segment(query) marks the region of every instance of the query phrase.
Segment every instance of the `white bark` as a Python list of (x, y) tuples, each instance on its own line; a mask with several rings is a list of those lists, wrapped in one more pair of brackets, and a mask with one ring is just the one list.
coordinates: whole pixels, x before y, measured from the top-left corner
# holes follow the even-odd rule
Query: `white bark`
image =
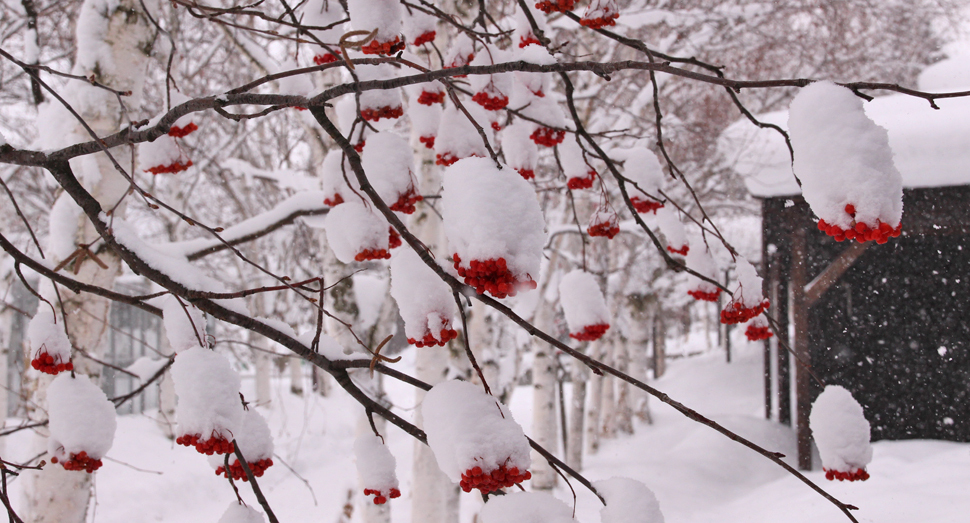
[[(159, 415), (157, 419), (158, 426), (169, 439), (174, 439), (176, 420), (175, 414), (176, 404), (176, 397), (171, 373), (167, 371), (163, 377), (159, 384)], [(159, 349), (162, 355), (169, 356), (173, 353), (173, 351), (166, 336), (161, 336)]]
[[(600, 403), (599, 407), (600, 413), (600, 436), (607, 439), (615, 437), (616, 430), (615, 421), (615, 412), (616, 408), (615, 399), (615, 383), (611, 376), (605, 376), (601, 384)], [(616, 342), (613, 336), (606, 336), (602, 345), (603, 352), (601, 361), (607, 365), (613, 365), (615, 346)]]
[[(8, 360), (11, 348), (10, 345), (12, 341), (12, 330), (15, 312), (11, 309), (4, 309), (0, 304), (0, 429), (5, 427), (8, 409), (8, 392), (9, 388), (8, 377)], [(4, 455), (6, 448), (6, 438), (0, 438), (0, 455)]]
[[(361, 494), (360, 498), (362, 502), (361, 518), (364, 523), (389, 523), (391, 519), (391, 502), (387, 502), (379, 505), (372, 502), (373, 498), (361, 495), (363, 491), (367, 486), (359, 483), (357, 492)], [(356, 435), (359, 436), (363, 434), (373, 434), (373, 430), (366, 415), (362, 415), (358, 419), (356, 430)], [(386, 430), (387, 422), (381, 417), (375, 415), (373, 418), (376, 429), (385, 439), (385, 444), (390, 436)], [(372, 381), (374, 382), (374, 389), (379, 395), (383, 395), (382, 390), (382, 374), (376, 372)]]
[[(586, 422), (585, 427), (587, 452), (593, 454), (597, 452), (599, 447), (600, 407), (604, 380), (603, 376), (594, 374), (590, 378), (587, 383), (588, 406), (586, 412)], [(598, 346), (600, 342), (595, 342), (589, 345), (590, 354), (595, 358), (600, 357)]]
[(570, 373), (572, 385), (572, 393), (569, 408), (567, 440), (568, 445), (565, 460), (568, 465), (576, 470), (581, 470), (584, 445), (584, 420), (586, 413), (585, 405), (586, 401), (587, 379), (588, 373), (584, 366), (573, 360), (570, 364)]
[(290, 374), (290, 393), (297, 395), (303, 395), (304, 391), (304, 377), (302, 367), (302, 359), (295, 355), (287, 357), (287, 364)]
[[(616, 380), (616, 396), (614, 416), (614, 427), (617, 432), (628, 434), (633, 434), (633, 429), (632, 419), (633, 411), (631, 404), (630, 386), (626, 381), (620, 380)], [(617, 369), (624, 373), (628, 373), (630, 368), (629, 357), (630, 343), (626, 338), (618, 333), (616, 339), (614, 346), (614, 363)]]
[(272, 364), (272, 356), (268, 353), (264, 351), (268, 349), (267, 339), (263, 336), (255, 335), (252, 343), (256, 346), (264, 350), (254, 350), (255, 383), (256, 401), (257, 404), (265, 407), (270, 405), (272, 398), (271, 390)]
[[(534, 344), (533, 383), (533, 413), (532, 436), (537, 443), (552, 453), (556, 453), (558, 448), (558, 426), (556, 384), (556, 366), (552, 349), (546, 342), (536, 340)], [(556, 486), (558, 476), (545, 459), (533, 451), (532, 472), (532, 488), (538, 490), (551, 490)], [(551, 323), (552, 305), (541, 300), (534, 322), (537, 328), (547, 332)]]
[[(629, 373), (632, 377), (646, 382), (648, 365), (647, 354), (652, 332), (651, 325), (643, 299), (631, 296), (629, 309), (630, 319), (628, 331), (630, 338), (628, 343), (629, 361)], [(648, 423), (652, 423), (649, 407), (649, 395), (640, 389), (631, 387), (628, 391), (630, 404), (633, 414), (639, 419)]]

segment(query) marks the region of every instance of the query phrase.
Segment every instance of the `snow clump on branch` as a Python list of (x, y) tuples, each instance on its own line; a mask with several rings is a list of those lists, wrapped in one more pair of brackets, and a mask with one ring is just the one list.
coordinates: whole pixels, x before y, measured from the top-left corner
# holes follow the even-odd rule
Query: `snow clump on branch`
[[(455, 107), (451, 106), (444, 109), (441, 118), (434, 149), (436, 154), (436, 164), (446, 166), (451, 165), (461, 159), (472, 157), (487, 157), (489, 154), (481, 135), (475, 125), (462, 111)], [(486, 138), (490, 143), (494, 142), (492, 129), (488, 124), (488, 117), (483, 114), (484, 110), (476, 105), (465, 104), (465, 108), (468, 113), (483, 130)]]
[(863, 409), (848, 390), (840, 386), (832, 385), (826, 387), (813, 404), (809, 420), (812, 434), (820, 453), (827, 480), (835, 479), (852, 481), (869, 479), (869, 475), (865, 468), (872, 459), (872, 449), (870, 445), (870, 423), (865, 419)]
[(231, 453), (234, 447), (231, 442), (241, 429), (243, 411), (239, 394), (241, 381), (239, 375), (232, 369), (227, 357), (203, 347), (195, 347), (180, 353), (176, 358), (171, 371), (178, 402), (176, 408), (178, 444), (195, 447), (198, 452), (209, 455)]
[(355, 201), (350, 201), (333, 208), (329, 213), (325, 222), (325, 230), (328, 243), (335, 256), (343, 263), (357, 261), (390, 259), (388, 225), (386, 219), (375, 211)]
[(383, 131), (371, 136), (364, 148), (361, 158), (362, 166), (368, 179), (381, 198), (394, 211), (411, 214), (415, 211), (415, 203), (424, 199), (418, 194), (417, 183), (414, 174), (414, 162), (413, 151), (405, 138), (392, 131)]
[(762, 279), (757, 273), (756, 269), (744, 258), (738, 257), (736, 262), (737, 286), (732, 299), (721, 312), (721, 323), (730, 324), (743, 323), (764, 312), (769, 307), (769, 301), (763, 296)]
[(545, 222), (535, 193), (531, 185), (512, 169), (498, 167), (493, 160), (482, 158), (466, 158), (448, 168), (444, 174), (442, 202), (445, 233), (454, 256), (454, 265), (460, 276), (479, 293), (488, 292), (498, 298), (515, 295), (520, 288), (536, 288), (532, 275), (538, 275), (545, 238)]
[(902, 177), (894, 164), (887, 131), (873, 122), (865, 113), (862, 101), (847, 88), (826, 81), (814, 83), (803, 88), (791, 103), (788, 121), (794, 155), (793, 170), (802, 182), (803, 197), (819, 218), (818, 228), (839, 241), (848, 240), (885, 242), (901, 233), (902, 199)]
[[(718, 272), (713, 258), (706, 245), (702, 242), (698, 242), (699, 246), (689, 250), (685, 259), (685, 263), (688, 268), (714, 281), (718, 281)], [(721, 289), (716, 285), (708, 281), (702, 279), (692, 274), (688, 274), (688, 279), (692, 287), (686, 293), (699, 301), (717, 302)]]
[(190, 303), (181, 301), (171, 294), (163, 299), (162, 309), (164, 330), (170, 345), (175, 353), (179, 353), (185, 350), (200, 346), (207, 347), (206, 338), (206, 324), (203, 312)]
[(663, 169), (655, 153), (643, 146), (625, 151), (613, 151), (613, 156), (624, 160), (623, 174), (632, 184), (627, 185), (627, 191), (634, 208), (638, 213), (645, 214), (651, 212), (656, 213), (657, 210), (665, 205), (659, 199), (664, 178)]
[(452, 321), (458, 311), (450, 287), (409, 248), (405, 248), (393, 257), (390, 264), (391, 282), (390, 292), (397, 304), (405, 324), (405, 332), (408, 342), (418, 347), (442, 345), (457, 337), (457, 331), (452, 328)]
[[(255, 409), (251, 408), (243, 412), (241, 430), (235, 434), (235, 443), (244, 457), (248, 466), (255, 477), (261, 477), (268, 468), (273, 465), (272, 457), (274, 449), (274, 444), (270, 428), (264, 418)], [(225, 461), (222, 456), (214, 455), (209, 458), (210, 462), (215, 468), (215, 474), (225, 477), (231, 474), (233, 480), (241, 480), (245, 482), (249, 480), (236, 455), (229, 455), (229, 469), (228, 474), (225, 468)]]
[(28, 324), (27, 333), (31, 350), (31, 367), (41, 372), (54, 375), (60, 372), (73, 370), (73, 364), (71, 360), (72, 346), (63, 327), (63, 323), (57, 323), (56, 319), (52, 310), (42, 303), (35, 315)]
[(565, 318), (570, 329), (570, 337), (582, 341), (594, 341), (600, 338), (610, 328), (610, 313), (600, 288), (594, 276), (578, 268), (566, 274), (561, 280), (559, 286), (559, 295)]
[(355, 440), (354, 447), (356, 462), (360, 485), (364, 486), (364, 496), (374, 495), (373, 504), (384, 504), (388, 499), (400, 497), (399, 483), (396, 474), (396, 461), (381, 437), (368, 433), (364, 433)]
[(664, 518), (655, 494), (645, 485), (639, 481), (627, 478), (617, 477), (605, 480), (597, 481), (592, 484), (596, 489), (606, 500), (606, 506), (600, 510), (602, 523), (664, 523)]
[(464, 492), (469, 492), (475, 487), (485, 494), (532, 478), (528, 469), (531, 464), (529, 444), (521, 428), (514, 420), (509, 409), (477, 386), (467, 382), (453, 380), (438, 384), (428, 392), (421, 406), (428, 442), (440, 469), (453, 481), (459, 481)]
[(117, 423), (114, 405), (107, 398), (104, 392), (87, 377), (82, 375), (75, 377), (68, 374), (62, 374), (51, 382), (47, 390), (50, 437), (48, 439), (48, 452), (51, 456), (51, 462), (60, 464), (67, 470), (92, 472), (102, 465), (101, 460), (112, 446)]
[(360, 49), (365, 54), (392, 55), (405, 48), (405, 43), (401, 40), (402, 24), (402, 9), (399, 0), (348, 0), (347, 4), (353, 29), (368, 32), (376, 31), (374, 38)]

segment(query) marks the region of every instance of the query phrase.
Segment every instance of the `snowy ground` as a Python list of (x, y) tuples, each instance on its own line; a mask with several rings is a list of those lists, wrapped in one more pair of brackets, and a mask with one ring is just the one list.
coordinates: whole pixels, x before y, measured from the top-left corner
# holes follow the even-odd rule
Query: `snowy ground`
[[(593, 481), (619, 475), (640, 479), (656, 492), (668, 523), (717, 521), (723, 523), (848, 521), (836, 508), (774, 464), (653, 400), (654, 425), (637, 425), (635, 435), (604, 441), (596, 455), (587, 455), (584, 473)], [(307, 401), (289, 394), (289, 383), (279, 380), (273, 405), (261, 409), (273, 428), (279, 457), (260, 482), (281, 522), (338, 521), (349, 496), (358, 522), (363, 504), (356, 483), (351, 447), (362, 414), (354, 402), (339, 391), (329, 398), (311, 396)], [(97, 507), (92, 519), (101, 523), (142, 521), (215, 522), (233, 499), (232, 491), (201, 455), (164, 438), (150, 415), (120, 417), (116, 442), (103, 468), (96, 474)], [(807, 475), (841, 500), (861, 508), (855, 513), (861, 522), (965, 522), (970, 511), (970, 445), (936, 441), (876, 442), (869, 482), (846, 484), (825, 481), (821, 471)], [(794, 456), (794, 437), (790, 430), (763, 420), (760, 352), (756, 346), (742, 347), (731, 365), (718, 353), (671, 361), (668, 373), (654, 384), (676, 399), (770, 449)], [(404, 497), (391, 502), (394, 523), (412, 522), (409, 501), (412, 442), (401, 431), (387, 429), (389, 443), (397, 459)], [(577, 520), (586, 523), (598, 522), (599, 502), (578, 487)], [(27, 459), (31, 454), (30, 435), (24, 432), (7, 439), (5, 460)], [(401, 413), (410, 417), (414, 405), (407, 387), (388, 381), (386, 387)], [(525, 387), (515, 392), (511, 407), (517, 419), (529, 428), (530, 391)], [(481, 504), (478, 496), (462, 495), (462, 520), (470, 523)], [(555, 494), (569, 503), (572, 494), (561, 485)], [(413, 366), (413, 349), (399, 365), (403, 370)], [(239, 484), (248, 502), (255, 502), (247, 484)], [(19, 500), (19, 479), (12, 484), (13, 500)]]

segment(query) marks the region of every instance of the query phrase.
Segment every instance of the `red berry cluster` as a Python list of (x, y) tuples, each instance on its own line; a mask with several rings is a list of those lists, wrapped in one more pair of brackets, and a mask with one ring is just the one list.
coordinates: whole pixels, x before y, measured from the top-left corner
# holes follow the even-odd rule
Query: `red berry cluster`
[[(60, 463), (65, 470), (72, 471), (83, 471), (88, 473), (92, 473), (101, 467), (103, 463), (100, 459), (96, 460), (89, 457), (85, 451), (82, 451), (75, 455), (69, 455), (69, 459), (65, 461), (60, 461)], [(51, 456), (51, 462), (55, 464), (59, 463), (57, 456)]]
[(769, 307), (769, 300), (764, 300), (763, 302), (754, 307), (750, 308), (744, 307), (741, 303), (735, 302), (730, 303), (725, 309), (721, 311), (721, 315), (720, 322), (726, 324), (736, 324), (745, 322), (764, 312)]
[[(871, 228), (866, 224), (861, 222), (857, 222), (854, 227), (844, 230), (838, 226), (829, 224), (820, 219), (818, 223), (818, 228), (839, 242), (846, 240), (855, 240), (861, 243), (868, 241), (875, 241), (879, 244), (883, 244), (887, 242), (890, 237), (898, 237), (901, 233), (901, 223), (894, 228), (890, 225), (876, 219), (876, 226)], [(844, 210), (855, 220), (856, 210), (853, 204), (847, 204)]]
[(670, 253), (675, 254), (686, 256), (689, 251), (689, 245), (685, 244), (680, 247), (681, 248), (676, 248), (670, 245), (669, 244), (666, 248)]
[(336, 62), (340, 59), (335, 55), (340, 54), (339, 51), (335, 51), (335, 54), (329, 53), (321, 55), (315, 55), (313, 59), (314, 64), (319, 65), (323, 65)]
[(502, 128), (501, 124), (497, 121), (493, 121), (490, 126), (494, 131), (498, 132), (502, 130)]
[(507, 262), (503, 257), (481, 261), (477, 260), (470, 260), (468, 269), (460, 266), (461, 261), (457, 253), (453, 254), (454, 266), (459, 275), (464, 278), (465, 283), (475, 288), (480, 295), (487, 292), (500, 299), (509, 296), (515, 296), (517, 292), (516, 288), (520, 285), (534, 289), (538, 286), (528, 275), (526, 281), (516, 280), (514, 276), (507, 268)]
[(354, 150), (358, 153), (362, 153), (364, 146), (365, 148), (366, 141), (362, 139), (359, 143), (353, 146)]
[(389, 207), (392, 211), (401, 212), (405, 214), (411, 214), (416, 211), (415, 203), (423, 200), (423, 196), (416, 194), (414, 187), (409, 187), (408, 191), (400, 195), (397, 201)]
[(367, 260), (372, 260), (389, 259), (391, 256), (386, 249), (364, 249), (355, 255), (355, 260), (359, 262)]
[(190, 122), (186, 125), (181, 127), (176, 126), (172, 126), (168, 132), (168, 135), (177, 138), (182, 138), (190, 134), (199, 128), (194, 122)]
[(826, 474), (825, 475), (826, 479), (830, 480), (849, 481), (866, 481), (870, 476), (864, 468), (860, 468), (848, 472), (844, 472), (828, 469), (824, 469)]
[(405, 48), (405, 44), (398, 35), (394, 39), (384, 42), (380, 42), (375, 39), (360, 49), (363, 54), (374, 54), (386, 56), (392, 55)]
[(639, 213), (644, 214), (650, 212), (656, 213), (656, 211), (665, 205), (661, 202), (650, 199), (642, 199), (639, 197), (635, 196), (630, 198), (630, 200), (635, 210)]
[(434, 147), (436, 137), (433, 135), (429, 136), (420, 136), (419, 141), (428, 149), (433, 149)]
[(541, 45), (541, 43), (531, 32), (525, 36), (520, 36), (520, 41), (518, 45), (519, 48), (524, 48), (530, 45)]
[(575, 0), (543, 0), (535, 4), (536, 8), (547, 14), (554, 12), (565, 12), (570, 11), (574, 8)]
[(516, 169), (519, 174), (525, 179), (528, 180), (533, 179), (535, 178), (535, 174), (534, 170), (530, 169)]
[(518, 483), (531, 479), (531, 472), (527, 471), (520, 473), (517, 467), (506, 469), (505, 465), (501, 465), (490, 473), (486, 473), (482, 471), (481, 467), (476, 466), (461, 474), (461, 478), (460, 485), (463, 491), (467, 493), (474, 489), (479, 489), (481, 493), (486, 494), (504, 488), (511, 487)]
[(401, 237), (393, 227), (389, 227), (389, 239), (388, 243), (389, 245), (389, 249), (394, 249), (399, 247), (403, 244)]
[[(361, 109), (361, 116), (364, 120), (371, 121), (378, 121), (383, 118), (394, 119), (401, 117), (404, 113), (402, 106), (393, 107), (389, 106), (385, 106), (377, 109)], [(361, 142), (361, 149), (363, 149), (363, 142)]]
[(482, 106), (484, 109), (492, 111), (498, 111), (508, 106), (509, 102), (508, 97), (500, 93), (493, 93), (496, 95), (491, 97), (486, 86), (486, 90), (479, 92), (472, 96), (472, 100)]
[(444, 91), (434, 92), (422, 91), (420, 95), (418, 96), (417, 101), (420, 104), (431, 106), (435, 104), (443, 104), (446, 96), (446, 94)]
[(61, 362), (60, 357), (55, 358), (49, 354), (46, 350), (41, 350), (31, 362), (32, 368), (44, 373), (55, 375), (63, 371), (73, 371), (74, 367), (72, 361)]
[(558, 130), (546, 127), (540, 126), (529, 136), (536, 144), (548, 147), (552, 147), (560, 143), (564, 140), (565, 134), (565, 130)]
[(747, 326), (745, 333), (746, 336), (749, 341), (757, 341), (767, 339), (773, 336), (773, 334), (768, 326), (757, 326), (752, 324)]
[(441, 329), (440, 334), (440, 340), (433, 337), (431, 331), (427, 332), (421, 340), (417, 340), (413, 338), (408, 338), (408, 343), (412, 344), (419, 348), (423, 347), (444, 346), (449, 341), (457, 338), (458, 334), (456, 330), (448, 328), (449, 324), (445, 322), (445, 328)]
[(579, 21), (581, 25), (594, 29), (598, 29), (609, 26), (615, 25), (615, 20), (619, 17), (619, 13), (612, 13), (602, 17), (590, 18), (591, 19), (583, 18)]
[(608, 324), (596, 324), (592, 325), (588, 325), (584, 326), (582, 331), (577, 333), (569, 333), (570, 337), (579, 341), (595, 341), (602, 337), (611, 326)]
[(208, 440), (202, 440), (200, 434), (178, 436), (175, 443), (186, 446), (194, 446), (198, 452), (208, 455), (219, 454), (228, 454), (234, 452), (234, 446), (233, 442), (213, 433)]
[[(475, 55), (474, 53), (470, 53), (464, 60), (459, 56), (454, 59), (451, 64), (444, 67), (444, 69), (455, 68), (464, 66), (470, 63), (474, 59)], [(468, 75), (455, 75), (454, 78), (466, 78)]]
[(393, 499), (401, 496), (401, 492), (396, 488), (392, 488), (387, 495), (383, 494), (382, 491), (375, 489), (364, 489), (364, 496), (374, 495), (374, 504), (384, 504), (387, 500), (389, 498)]
[(606, 221), (608, 222), (599, 223), (589, 226), (587, 231), (590, 236), (604, 236), (611, 240), (619, 232), (619, 228), (614, 221)]
[(572, 177), (567, 180), (567, 185), (569, 189), (573, 190), (586, 189), (591, 188), (597, 175), (596, 171), (590, 170), (585, 177)]
[(712, 292), (706, 292), (702, 290), (690, 290), (686, 293), (691, 296), (695, 299), (700, 301), (717, 302), (721, 289), (717, 288)]
[(155, 166), (146, 170), (154, 175), (163, 174), (173, 174), (184, 171), (193, 165), (192, 160), (186, 160), (185, 164), (178, 160), (177, 160), (171, 164)]
[(414, 40), (413, 45), (418, 46), (431, 42), (435, 39), (436, 35), (436, 31), (432, 30), (433, 31), (428, 31), (420, 35)]
[(323, 201), (324, 204), (331, 207), (334, 207), (342, 203), (345, 201), (340, 193), (335, 193), (334, 196), (326, 198)]
[(453, 164), (459, 160), (459, 158), (450, 153), (446, 152), (444, 153), (440, 153), (436, 155), (436, 165), (449, 166)]
[[(274, 464), (272, 459), (266, 458), (255, 462), (247, 462), (250, 469), (255, 477), (261, 477), (265, 471), (267, 469)], [(241, 480), (245, 482), (249, 479), (238, 459), (236, 459), (230, 464), (229, 471), (233, 480)], [(215, 474), (228, 477), (224, 466), (221, 465), (216, 469)]]

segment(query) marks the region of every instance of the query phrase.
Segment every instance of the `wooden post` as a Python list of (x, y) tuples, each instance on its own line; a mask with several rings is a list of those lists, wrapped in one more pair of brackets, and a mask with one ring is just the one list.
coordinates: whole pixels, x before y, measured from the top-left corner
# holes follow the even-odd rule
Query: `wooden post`
[(812, 470), (812, 446), (811, 433), (809, 425), (811, 382), (810, 370), (811, 358), (808, 335), (808, 304), (805, 294), (805, 288), (807, 281), (807, 258), (806, 233), (803, 228), (796, 228), (793, 238), (791, 265), (790, 306), (790, 316), (794, 332), (794, 340), (792, 340), (792, 348), (798, 361), (795, 371), (797, 403), (796, 421), (798, 461), (799, 470)]

